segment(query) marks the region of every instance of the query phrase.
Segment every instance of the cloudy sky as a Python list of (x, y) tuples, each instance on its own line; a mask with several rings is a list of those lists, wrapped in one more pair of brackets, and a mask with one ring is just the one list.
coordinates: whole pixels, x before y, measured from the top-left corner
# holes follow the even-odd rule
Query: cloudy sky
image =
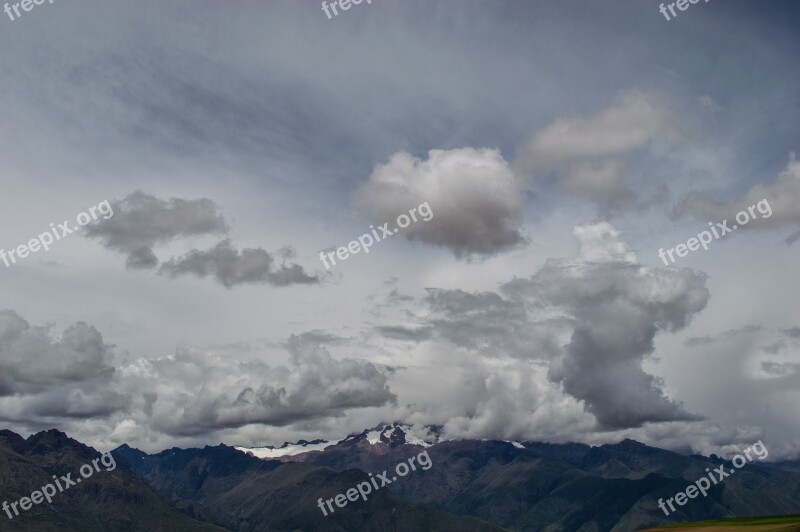
[[(699, 2), (667, 22), (654, 1), (536, 0), (372, 0), (328, 19), (315, 0), (82, 2), (55, 1), (0, 21), (0, 184), (0, 245), (6, 252), (104, 202), (113, 213), (0, 270), (0, 416), (3, 426), (25, 434), (53, 426), (104, 450), (125, 442), (151, 452), (175, 445), (268, 445), (301, 438), (337, 438), (384, 421), (442, 425), (448, 437), (605, 443), (628, 437), (673, 450), (720, 453), (762, 439), (774, 457), (800, 454), (797, 406), (800, 395), (800, 312), (796, 300), (800, 229), (800, 119), (799, 9), (792, 0)], [(425, 202), (434, 214), (328, 269), (318, 258)], [(659, 255), (727, 219), (765, 199), (746, 224), (666, 266)]]

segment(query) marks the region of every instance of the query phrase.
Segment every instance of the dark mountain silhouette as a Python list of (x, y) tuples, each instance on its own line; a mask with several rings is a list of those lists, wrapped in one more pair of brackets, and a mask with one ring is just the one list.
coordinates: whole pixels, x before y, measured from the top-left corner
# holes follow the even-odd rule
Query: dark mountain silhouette
[(307, 464), (255, 458), (233, 448), (222, 445), (200, 449), (171, 449), (155, 455), (148, 455), (125, 445), (113, 452), (139, 476), (189, 514), (237, 531), (419, 531), (424, 530), (478, 532), (502, 531), (500, 527), (483, 522), (473, 517), (452, 515), (405, 499), (386, 489), (380, 489), (369, 494), (368, 500), (349, 503), (344, 509), (336, 508), (334, 513), (324, 516), (316, 504), (319, 498), (328, 499), (370, 479), (366, 473), (354, 469), (338, 472), (331, 469)]
[[(223, 529), (193, 519), (173, 508), (171, 504), (127, 470), (118, 467), (109, 472), (100, 464), (100, 470), (81, 482), (53, 496), (51, 505), (44, 501), (17, 516), (10, 510), (13, 520), (4, 512), (0, 513), (0, 531), (67, 531), (71, 532), (132, 531), (148, 531), (159, 532), (184, 531), (211, 532)], [(100, 457), (100, 453), (56, 430), (38, 433), (26, 439), (10, 431), (2, 430), (0, 434), (0, 501), (14, 502), (55, 481), (51, 477), (71, 474), (72, 479), (80, 478), (79, 468)]]
[[(604, 531), (625, 532), (669, 524), (735, 517), (800, 514), (800, 475), (795, 461), (772, 463), (751, 462), (709, 490), (707, 496), (695, 498), (667, 517), (657, 506), (658, 499), (671, 497), (720, 464), (730, 471), (732, 464), (716, 456), (683, 455), (628, 440), (612, 445), (561, 444), (472, 440), (442, 441), (438, 431), (429, 431), (427, 441), (411, 435), (403, 425), (391, 424), (354, 434), (338, 442), (304, 441), (273, 448), (239, 449), (222, 445), (200, 449), (171, 449), (150, 455), (124, 444), (113, 452), (118, 467), (113, 471), (101, 470), (81, 484), (57, 495), (51, 505), (41, 504), (11, 520), (0, 513), (0, 530), (135, 531), (368, 531)], [(0, 493), (2, 500), (15, 501), (50, 482), (53, 474), (74, 473), (100, 453), (56, 431), (41, 432), (26, 439), (9, 431), (0, 431)], [(318, 498), (329, 499), (386, 470), (392, 483), (325, 517), (317, 505)], [(396, 478), (395, 466), (415, 456), (419, 467), (403, 478)], [(257, 458), (259, 451), (277, 459)]]
[[(666, 524), (738, 516), (791, 514), (800, 512), (800, 475), (791, 472), (792, 462), (784, 471), (771, 464), (752, 462), (710, 490), (707, 497), (695, 499), (667, 517), (657, 505), (658, 498), (668, 499), (705, 474), (705, 470), (724, 463), (729, 471), (733, 465), (715, 456), (687, 456), (648, 446), (632, 440), (596, 447), (577, 443), (558, 444), (519, 442), (461, 440), (438, 442), (426, 449), (434, 465), (423, 476), (416, 473), (386, 487), (400, 495), (452, 513), (472, 515), (509, 529), (558, 531), (595, 530), (629, 531)], [(355, 469), (380, 473), (426, 448), (406, 443), (401, 425), (384, 425), (378, 443), (369, 443), (366, 431), (325, 449), (281, 458), (340, 470)]]

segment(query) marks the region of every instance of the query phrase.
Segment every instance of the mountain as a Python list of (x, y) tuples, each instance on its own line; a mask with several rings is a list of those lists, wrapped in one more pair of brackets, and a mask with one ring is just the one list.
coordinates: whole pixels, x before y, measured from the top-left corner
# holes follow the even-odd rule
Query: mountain
[(152, 456), (124, 445), (113, 452), (116, 457), (155, 489), (189, 514), (236, 531), (402, 531), (414, 532), (422, 530), (491, 532), (503, 529), (473, 517), (452, 515), (405, 499), (388, 490), (382, 489), (371, 492), (366, 502), (360, 500), (325, 516), (317, 505), (319, 498), (327, 499), (369, 480), (368, 474), (354, 469), (338, 472), (328, 468), (294, 462), (286, 463), (276, 460), (262, 460), (225, 445), (200, 449), (171, 449)]
[(327, 467), (339, 471), (354, 469), (371, 472), (390, 470), (398, 463), (424, 450), (429, 454), (433, 467), (423, 475), (415, 473), (386, 487), (397, 494), (448, 512), (475, 516), (509, 529), (554, 531), (591, 530), (631, 531), (647, 527), (704, 519), (756, 515), (780, 515), (800, 512), (800, 475), (757, 462), (749, 463), (739, 472), (709, 490), (707, 497), (697, 499), (666, 516), (658, 506), (658, 500), (670, 498), (707, 473), (706, 469), (724, 464), (730, 470), (731, 464), (715, 456), (685, 456), (629, 440), (597, 447), (574, 443), (562, 444), (466, 440), (419, 444), (417, 437), (407, 438), (404, 425), (391, 424), (358, 434), (319, 449), (283, 456), (281, 460)]
[[(658, 506), (658, 500), (671, 498), (712, 469), (734, 470), (732, 464), (716, 456), (683, 455), (630, 440), (600, 446), (488, 440), (445, 440), (439, 427), (415, 428), (392, 422), (332, 441), (315, 440), (287, 443), (279, 447), (235, 448), (223, 445), (194, 449), (173, 448), (152, 455), (123, 444), (111, 453), (116, 467), (100, 468), (82, 483), (54, 496), (52, 504), (43, 503), (10, 519), (0, 512), (0, 531), (118, 531), (267, 531), (284, 532), (343, 531), (460, 531), (625, 532), (671, 524), (749, 516), (774, 516), (800, 513), (800, 474), (792, 470), (797, 462), (766, 463), (751, 462), (710, 488), (706, 497), (696, 497), (667, 517)], [(14, 502), (52, 481), (53, 475), (77, 475), (80, 468), (103, 455), (55, 430), (24, 438), (9, 431), (0, 431), (0, 501)], [(343, 508), (331, 503), (325, 513), (318, 507), (358, 486), (379, 485), (387, 484), (370, 492), (365, 500), (347, 501)]]
[(70, 438), (62, 432), (52, 430), (35, 434), (26, 439), (8, 430), (0, 430), (0, 500), (11, 504), (54, 482), (53, 475), (62, 483), (60, 477), (69, 476), (76, 484), (66, 489), (67, 481), (63, 482), (64, 491), (53, 495), (51, 505), (44, 501), (26, 511), (17, 506), (18, 517), (11, 507), (7, 512), (14, 518), (10, 519), (7, 513), (0, 511), (0, 531), (60, 531), (75, 532), (128, 531), (157, 532), (183, 531), (212, 532), (224, 529), (194, 520), (171, 506), (165, 499), (128, 471), (118, 467), (112, 467), (112, 461), (97, 462), (99, 469), (83, 480), (79, 472), (81, 467), (101, 457), (99, 452)]
[(352, 434), (340, 440), (332, 441), (318, 439), (311, 441), (301, 440), (294, 443), (286, 442), (280, 447), (276, 448), (272, 446), (262, 447), (235, 447), (236, 449), (259, 458), (277, 459), (283, 461), (303, 461), (312, 451), (321, 451), (333, 447), (344, 449), (363, 441), (370, 444), (383, 443), (391, 447), (407, 444), (429, 447), (434, 444), (443, 441), (440, 434), (440, 428), (433, 426), (424, 427), (421, 431), (415, 431), (413, 427), (397, 422), (393, 424), (380, 424), (375, 427), (356, 434)]

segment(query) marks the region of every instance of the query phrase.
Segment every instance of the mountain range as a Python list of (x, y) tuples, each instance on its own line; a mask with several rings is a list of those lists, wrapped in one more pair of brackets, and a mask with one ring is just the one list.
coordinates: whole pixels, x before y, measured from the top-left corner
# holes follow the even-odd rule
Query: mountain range
[[(706, 497), (693, 499), (668, 516), (658, 507), (657, 499), (673, 497), (712, 468), (731, 463), (717, 456), (683, 455), (630, 440), (602, 446), (485, 440), (443, 440), (437, 427), (429, 427), (421, 432), (395, 422), (381, 425), (336, 441), (315, 440), (284, 444), (280, 447), (232, 447), (223, 445), (189, 449), (174, 448), (150, 455), (124, 444), (111, 452), (119, 466), (111, 472), (99, 471), (83, 484), (55, 496), (51, 505), (41, 504), (11, 520), (0, 514), (0, 530), (93, 530), (368, 531), (604, 531), (625, 532), (674, 523), (731, 517), (800, 514), (800, 477), (796, 462), (752, 462), (710, 489)], [(29, 495), (55, 475), (75, 471), (100, 453), (53, 429), (24, 438), (9, 431), (0, 431), (0, 497), (10, 502)], [(364, 483), (375, 485), (382, 475), (387, 483), (366, 497), (324, 513), (318, 505)], [(416, 465), (402, 476), (400, 463)]]

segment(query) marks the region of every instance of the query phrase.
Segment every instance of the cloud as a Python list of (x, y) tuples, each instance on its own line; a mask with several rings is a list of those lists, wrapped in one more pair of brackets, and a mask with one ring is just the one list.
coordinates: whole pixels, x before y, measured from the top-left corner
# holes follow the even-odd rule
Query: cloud
[(524, 199), (523, 183), (516, 178), (498, 150), (485, 148), (477, 149), (469, 147), (449, 150), (430, 150), (426, 161), (404, 152), (394, 153), (388, 163), (376, 167), (365, 184), (356, 193), (356, 200), (368, 209), (375, 223), (380, 224), (388, 221), (393, 226), (397, 216), (427, 201), (434, 216), (428, 221), (416, 221), (402, 231), (408, 238), (448, 249), (458, 258), (493, 255), (523, 243), (524, 239), (519, 230), (521, 222)]
[[(581, 404), (548, 381), (546, 365), (520, 360), (469, 360), (456, 364), (452, 358), (445, 371), (433, 367), (413, 368), (399, 372), (399, 377), (415, 401), (397, 416), (410, 424), (423, 425), (443, 425), (443, 432), (446, 438), (484, 438), (518, 440), (563, 441), (592, 433), (596, 428), (596, 422)], [(427, 390), (424, 395), (418, 390)]]
[(428, 327), (416, 328), (418, 329), (400, 326), (380, 326), (375, 329), (377, 333), (386, 338), (416, 342), (430, 339), (432, 335), (432, 328)]
[(427, 325), (432, 327), (436, 337), (459, 347), (491, 357), (506, 356), (521, 358), (533, 358), (543, 355), (547, 352), (554, 353), (556, 334), (560, 325), (558, 319), (534, 321), (530, 319), (525, 303), (519, 300), (511, 300), (493, 292), (468, 292), (460, 290), (427, 289), (426, 303), (431, 312), (426, 321)]
[(153, 251), (153, 247), (183, 237), (225, 233), (227, 226), (215, 203), (209, 199), (188, 200), (176, 198), (165, 201), (140, 191), (136, 191), (121, 200), (112, 202), (114, 216), (85, 227), (85, 233), (88, 237), (101, 239), (104, 246), (127, 255), (126, 265), (130, 268), (153, 268), (159, 263)]
[[(153, 269), (160, 263), (152, 247), (180, 238), (227, 233), (228, 227), (216, 204), (210, 199), (187, 200), (174, 197), (166, 201), (137, 190), (122, 200), (113, 202), (113, 216), (85, 228), (88, 237), (101, 239), (105, 247), (127, 254), (126, 267), (134, 269)], [(173, 278), (190, 274), (203, 278), (211, 276), (228, 288), (240, 284), (255, 284), (264, 283), (276, 286), (318, 283), (318, 277), (307, 274), (298, 264), (286, 264), (294, 255), (294, 251), (288, 245), (276, 253), (284, 263), (277, 267), (275, 257), (261, 248), (248, 248), (238, 251), (229, 239), (225, 239), (209, 250), (193, 249), (180, 258), (174, 257), (162, 264), (159, 272)]]
[(626, 243), (621, 240), (621, 233), (610, 224), (605, 222), (590, 225), (576, 226), (573, 230), (573, 235), (579, 244), (579, 256), (584, 261), (593, 263), (606, 262), (628, 263), (633, 264), (638, 260), (635, 253), (628, 251)]
[(762, 361), (761, 366), (762, 370), (771, 376), (784, 377), (790, 377), (800, 374), (800, 363), (781, 363), (766, 361)]
[(623, 177), (627, 164), (621, 160), (610, 159), (597, 161), (583, 161), (571, 164), (560, 177), (559, 185), (562, 191), (569, 194), (584, 197), (598, 203), (612, 207), (630, 200), (634, 199), (635, 195), (623, 182)]
[(643, 147), (653, 139), (660, 136), (678, 138), (679, 134), (672, 124), (666, 107), (655, 94), (635, 90), (619, 93), (613, 104), (589, 117), (578, 117), (560, 118), (532, 135), (519, 149), (515, 167), (524, 173), (541, 170), (546, 171), (565, 161), (608, 156)]
[(699, 97), (698, 96), (697, 100), (700, 104), (702, 106), (712, 113), (716, 113), (722, 110), (722, 107), (717, 104), (710, 95), (703, 95)]
[[(541, 398), (548, 397), (563, 404), (565, 399), (546, 387), (562, 387), (564, 393), (583, 403), (601, 429), (623, 429), (639, 427), (646, 423), (699, 420), (698, 416), (688, 413), (680, 404), (664, 395), (662, 381), (643, 370), (642, 363), (654, 350), (654, 338), (660, 333), (674, 332), (687, 326), (693, 316), (704, 308), (709, 298), (705, 275), (685, 269), (643, 267), (621, 239), (620, 233), (607, 223), (575, 227), (574, 234), (580, 245), (579, 256), (573, 259), (551, 259), (531, 277), (515, 279), (503, 285), (500, 292), (467, 292), (460, 290), (429, 289), (425, 301), (430, 312), (417, 320), (417, 330), (425, 334), (405, 334), (406, 340), (416, 342), (432, 341), (438, 351), (456, 351), (460, 357), (467, 353), (476, 353), (497, 361), (484, 377), (490, 380), (492, 369), (513, 359), (537, 369), (546, 362), (546, 371), (531, 369), (539, 378), (537, 401), (545, 411), (555, 407)], [(409, 331), (383, 328), (381, 332), (389, 338), (398, 339)], [(463, 420), (457, 424), (463, 430), (475, 424)], [(528, 406), (517, 405), (516, 410), (521, 416)]]
[(800, 338), (800, 327), (789, 327), (791, 328), (786, 328), (780, 329), (781, 332), (788, 336), (792, 338)]
[[(211, 276), (228, 288), (241, 284), (269, 284), (275, 286), (287, 286), (293, 284), (312, 284), (320, 282), (318, 278), (307, 274), (301, 266), (295, 264), (276, 266), (274, 257), (261, 248), (245, 248), (240, 251), (236, 250), (227, 238), (210, 249), (205, 251), (193, 250), (180, 258), (173, 258), (161, 265), (160, 272), (174, 278), (190, 274), (203, 278)], [(284, 257), (292, 255), (284, 253)]]
[(7, 420), (25, 420), (37, 418), (76, 418), (105, 416), (126, 407), (127, 397), (116, 392), (112, 383), (115, 378), (111, 347), (103, 342), (102, 336), (95, 328), (83, 322), (79, 322), (67, 328), (59, 338), (53, 338), (50, 327), (34, 327), (12, 310), (2, 310), (0, 314), (0, 418)]
[(575, 228), (575, 234), (581, 245), (581, 260), (551, 260), (530, 279), (517, 279), (504, 286), (504, 291), (511, 296), (530, 298), (541, 304), (547, 303), (561, 309), (574, 320), (573, 331), (561, 355), (551, 362), (549, 374), (554, 381), (563, 383), (565, 391), (586, 402), (587, 408), (603, 426), (614, 428), (636, 427), (648, 422), (699, 419), (662, 394), (660, 381), (642, 370), (642, 359), (654, 351), (654, 339), (657, 333), (675, 331), (685, 327), (693, 315), (704, 308), (709, 298), (704, 276), (687, 269), (648, 268), (635, 263), (635, 256), (627, 251), (617, 232), (607, 223)]
[[(800, 163), (792, 151), (786, 167), (772, 183), (758, 183), (743, 196), (729, 201), (714, 201), (706, 192), (694, 192), (689, 194), (677, 209), (679, 214), (687, 212), (702, 220), (733, 220), (738, 212), (747, 211), (749, 207), (765, 200), (766, 204), (762, 203), (759, 209), (754, 211), (758, 223), (739, 224), (740, 228), (755, 229), (762, 230), (800, 224)], [(798, 238), (798, 232), (787, 238), (787, 243), (791, 244)]]
[(252, 424), (283, 426), (305, 421), (340, 417), (350, 410), (396, 404), (396, 397), (389, 388), (386, 369), (363, 360), (349, 358), (335, 359), (323, 344), (338, 343), (338, 337), (318, 331), (293, 336), (283, 345), (290, 357), (287, 365), (269, 365), (258, 359), (232, 360), (229, 352), (179, 346), (173, 354), (159, 358), (118, 360), (95, 327), (82, 322), (69, 326), (59, 338), (51, 337), (48, 327), (33, 327), (12, 310), (0, 311), (0, 419), (24, 427), (93, 427), (106, 435), (121, 427), (136, 428), (134, 436), (141, 441), (166, 435), (173, 438), (202, 436), (226, 429), (237, 429)]
[(148, 414), (141, 421), (166, 434), (177, 436), (208, 434), (218, 430), (242, 427), (251, 424), (282, 426), (305, 420), (339, 416), (350, 409), (380, 406), (393, 403), (397, 398), (389, 389), (385, 374), (371, 363), (352, 359), (337, 360), (312, 336), (291, 336), (286, 346), (290, 354), (290, 366), (270, 366), (258, 360), (246, 361), (233, 361), (225, 355), (186, 347), (179, 348), (174, 355), (149, 361), (142, 360), (122, 370), (127, 386), (141, 393), (139, 417)]

